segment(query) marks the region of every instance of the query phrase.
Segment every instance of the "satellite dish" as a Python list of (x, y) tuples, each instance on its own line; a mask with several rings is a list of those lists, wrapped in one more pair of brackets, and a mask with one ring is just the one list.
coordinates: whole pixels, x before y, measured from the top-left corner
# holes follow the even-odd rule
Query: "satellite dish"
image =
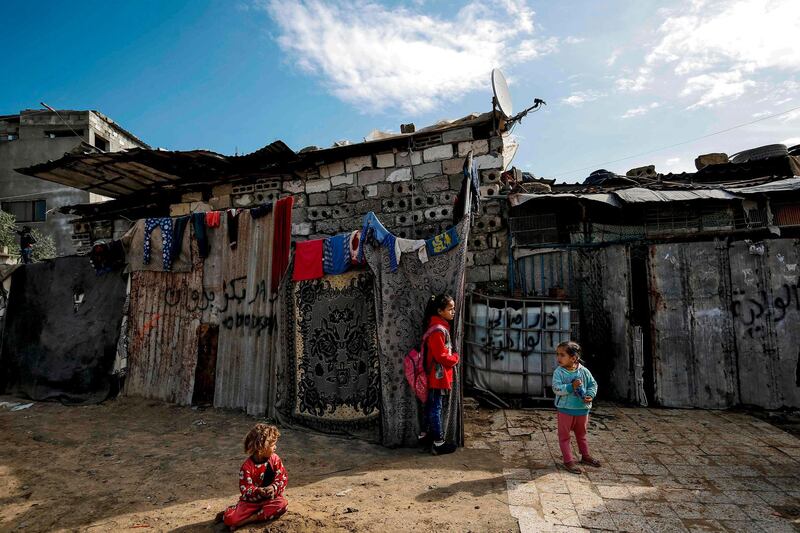
[(499, 69), (496, 68), (492, 70), (491, 76), (494, 98), (494, 102), (502, 113), (507, 117), (513, 116), (513, 107), (512, 100), (505, 77)]

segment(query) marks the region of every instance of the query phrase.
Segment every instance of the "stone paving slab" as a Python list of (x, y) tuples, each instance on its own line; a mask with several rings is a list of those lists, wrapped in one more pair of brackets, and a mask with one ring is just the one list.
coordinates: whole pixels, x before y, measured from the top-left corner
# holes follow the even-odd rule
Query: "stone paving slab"
[(592, 455), (604, 463), (600, 469), (585, 467), (582, 475), (571, 474), (561, 468), (561, 454), (558, 444), (555, 411), (550, 409), (494, 410), (484, 422), (473, 424), (467, 416), (468, 448), (491, 450), (503, 456), (509, 510), (523, 532), (590, 532), (594, 531), (663, 532), (800, 532), (800, 439), (750, 415), (719, 411), (632, 408), (601, 404), (590, 419), (589, 442)]

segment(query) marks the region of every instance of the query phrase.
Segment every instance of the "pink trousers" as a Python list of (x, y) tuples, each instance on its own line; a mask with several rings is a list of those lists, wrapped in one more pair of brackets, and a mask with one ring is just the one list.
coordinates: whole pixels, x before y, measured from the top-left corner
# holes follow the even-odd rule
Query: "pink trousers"
[(588, 415), (575, 416), (558, 412), (558, 431), (559, 445), (562, 452), (564, 463), (568, 463), (573, 461), (572, 452), (570, 442), (570, 433), (574, 431), (580, 452), (583, 457), (590, 457), (587, 437)]

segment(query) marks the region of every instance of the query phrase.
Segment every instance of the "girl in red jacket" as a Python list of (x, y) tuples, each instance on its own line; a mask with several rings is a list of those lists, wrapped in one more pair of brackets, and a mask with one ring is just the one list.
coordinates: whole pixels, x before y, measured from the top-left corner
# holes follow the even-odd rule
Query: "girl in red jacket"
[(428, 383), (429, 389), (423, 424), (423, 433), (419, 436), (421, 443), (433, 439), (432, 453), (439, 455), (453, 452), (457, 448), (454, 444), (445, 442), (442, 427), (442, 398), (452, 389), (453, 368), (459, 361), (459, 355), (453, 352), (450, 336), (450, 323), (455, 317), (455, 304), (452, 296), (441, 294), (431, 297), (426, 306), (424, 324), (427, 338), (424, 343), (425, 357), (425, 367), (428, 373)]

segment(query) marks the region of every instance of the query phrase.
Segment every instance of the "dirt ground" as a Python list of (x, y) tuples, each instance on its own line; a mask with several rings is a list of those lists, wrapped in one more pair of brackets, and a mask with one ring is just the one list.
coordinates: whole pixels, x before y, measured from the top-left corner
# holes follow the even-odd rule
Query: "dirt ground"
[[(212, 522), (216, 513), (237, 500), (238, 469), (245, 457), (240, 448), (243, 437), (255, 420), (243, 414), (212, 409), (197, 409), (132, 398), (121, 398), (92, 406), (69, 407), (54, 403), (37, 403), (23, 411), (0, 408), (0, 531), (218, 531), (223, 529)], [(240, 531), (518, 531), (518, 525), (509, 510), (501, 455), (477, 449), (462, 449), (450, 456), (436, 457), (411, 449), (392, 450), (355, 440), (284, 429), (277, 449), (289, 473), (289, 512), (274, 523), (246, 528)], [(468, 423), (467, 431), (478, 431), (485, 422), (476, 411)], [(0, 402), (21, 402), (17, 398), (0, 397)]]

